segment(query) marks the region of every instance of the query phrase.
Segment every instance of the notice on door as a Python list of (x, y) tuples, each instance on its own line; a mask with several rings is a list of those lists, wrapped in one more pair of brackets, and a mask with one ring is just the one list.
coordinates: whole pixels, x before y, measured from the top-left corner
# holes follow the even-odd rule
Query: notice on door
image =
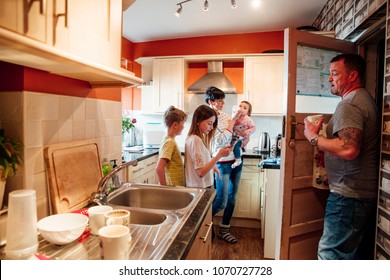
[(337, 97), (332, 95), (330, 91), (330, 85), (328, 81), (329, 75), (330, 60), (339, 53), (330, 51), (302, 46), (298, 45), (297, 52), (297, 76), (296, 91), (297, 95), (305, 95), (327, 97)]

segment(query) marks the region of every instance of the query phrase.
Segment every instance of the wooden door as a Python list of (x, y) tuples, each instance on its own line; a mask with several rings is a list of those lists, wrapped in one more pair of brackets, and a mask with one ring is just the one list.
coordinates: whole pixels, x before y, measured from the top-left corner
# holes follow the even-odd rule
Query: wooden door
[[(329, 191), (314, 188), (312, 183), (313, 177), (313, 148), (303, 135), (304, 127), (301, 123), (307, 115), (321, 113), (322, 100), (315, 102), (318, 106), (311, 112), (307, 110), (296, 110), (308, 104), (298, 104), (297, 100), (301, 97), (297, 93), (297, 62), (298, 45), (316, 49), (338, 52), (355, 52), (356, 47), (352, 43), (293, 29), (285, 29), (285, 60), (284, 103), (283, 113), (284, 117), (282, 145), (281, 180), (281, 194), (279, 198), (279, 214), (280, 230), (277, 237), (281, 247), (277, 246), (277, 255), (281, 259), (317, 259), (318, 242), (322, 234), (325, 206)], [(324, 77), (323, 82), (327, 83), (326, 73), (330, 70), (323, 69)], [(308, 80), (303, 82), (312, 84), (313, 80)], [(330, 115), (324, 115), (329, 119)]]

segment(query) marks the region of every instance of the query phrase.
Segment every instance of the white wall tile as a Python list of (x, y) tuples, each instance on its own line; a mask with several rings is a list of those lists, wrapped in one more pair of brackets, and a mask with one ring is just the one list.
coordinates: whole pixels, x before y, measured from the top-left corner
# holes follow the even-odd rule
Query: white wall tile
[(43, 145), (47, 145), (59, 143), (59, 121), (55, 120), (47, 120), (41, 122), (42, 133), (42, 137)]
[(86, 99), (85, 104), (86, 115), (86, 119), (97, 119), (98, 116), (97, 111), (97, 107), (96, 100), (92, 99)]
[(97, 137), (96, 136), (96, 121), (94, 120), (88, 119), (86, 120), (85, 131), (85, 135), (86, 139), (93, 138)]
[(49, 195), (47, 185), (47, 177), (43, 153), (44, 147), (50, 144), (94, 138), (98, 140), (100, 157), (110, 159), (117, 159), (119, 164), (121, 157), (121, 126), (122, 106), (120, 102), (109, 101), (31, 92), (11, 92), (5, 95), (2, 91), (0, 95), (0, 122), (1, 128), (9, 129), (24, 141), (24, 167), (20, 168), (15, 176), (11, 176), (7, 181), (6, 192), (23, 188), (34, 188), (37, 192), (38, 217), (41, 218), (49, 214)]
[(25, 94), (25, 100), (26, 100), (24, 109), (26, 113), (26, 119), (30, 121), (41, 121), (43, 118), (43, 105), (41, 101), (41, 96), (38, 94), (34, 94), (28, 93), (30, 94)]
[(37, 120), (31, 120), (28, 118), (29, 114), (26, 114), (27, 116), (25, 123), (25, 135), (24, 144), (26, 148), (42, 147), (44, 142), (43, 141), (42, 122)]
[(25, 150), (25, 154), (24, 159), (25, 157), (24, 164), (24, 168), (25, 166), (27, 176), (33, 175), (37, 173), (43, 172), (45, 171), (45, 167), (43, 149), (40, 147), (36, 148), (26, 148)]
[(59, 99), (59, 113), (58, 120), (63, 121), (65, 121), (71, 119), (73, 114), (73, 101), (72, 97), (66, 96), (60, 96)]
[(86, 118), (86, 100), (83, 98), (77, 98), (73, 97), (73, 120), (85, 120)]
[(40, 120), (46, 120), (55, 121), (59, 120), (59, 109), (60, 105), (59, 101), (61, 96), (57, 95), (49, 94), (40, 94), (39, 97), (40, 97), (40, 101), (42, 105), (42, 119)]
[(72, 139), (73, 141), (77, 140), (81, 140), (86, 139), (85, 135), (85, 131), (86, 121), (84, 120), (74, 120), (73, 123), (73, 130), (72, 135), (73, 135)]
[(2, 121), (6, 121), (19, 122), (23, 121), (23, 97), (21, 92), (1, 92), (0, 99), (1, 100), (0, 105), (0, 118)]
[(59, 129), (59, 143), (71, 141), (73, 140), (73, 121), (70, 119), (66, 119), (68, 120), (61, 120), (57, 123), (59, 123), (58, 131)]

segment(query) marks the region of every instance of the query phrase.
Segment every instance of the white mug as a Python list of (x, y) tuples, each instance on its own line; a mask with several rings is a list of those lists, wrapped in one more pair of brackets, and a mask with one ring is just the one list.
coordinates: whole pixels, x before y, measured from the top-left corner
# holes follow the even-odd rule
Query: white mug
[(323, 115), (319, 114), (320, 115), (313, 115), (305, 117), (310, 121), (308, 122), (310, 122), (314, 124), (317, 124), (322, 118), (323, 120)]
[(105, 214), (108, 212), (113, 210), (114, 209), (110, 206), (104, 205), (100, 206), (94, 206), (88, 209), (89, 221), (90, 230), (91, 234), (96, 235), (98, 235), (98, 230), (104, 226), (105, 226)]
[(120, 225), (129, 226), (130, 222), (130, 213), (128, 210), (122, 209), (116, 209), (105, 213), (105, 224), (108, 225), (115, 225), (113, 224)]
[(129, 227), (121, 225), (108, 225), (110, 226), (105, 226), (99, 229), (98, 233), (100, 241), (101, 258), (107, 260), (124, 260), (129, 258), (129, 252), (131, 237)]

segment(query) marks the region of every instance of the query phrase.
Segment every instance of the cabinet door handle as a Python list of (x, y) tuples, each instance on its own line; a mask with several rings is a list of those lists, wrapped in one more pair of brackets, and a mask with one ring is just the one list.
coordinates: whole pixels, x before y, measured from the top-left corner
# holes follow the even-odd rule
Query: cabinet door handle
[(23, 3), (23, 21), (24, 33), (25, 35), (28, 31), (28, 15), (32, 6), (34, 2), (39, 2), (39, 10), (41, 15), (44, 15), (44, 11), (47, 9), (45, 7), (46, 1), (42, 0), (24, 0)]
[(68, 26), (68, 0), (64, 0), (65, 2), (65, 9), (64, 13), (57, 13), (56, 10), (56, 6), (57, 0), (54, 0), (53, 5), (53, 44), (54, 46), (56, 43), (56, 29), (59, 17), (64, 16), (64, 25), (66, 29)]
[(212, 220), (210, 224), (207, 224), (205, 225), (210, 227), (208, 229), (205, 236), (204, 237), (200, 237), (202, 240), (203, 238), (203, 243), (204, 243), (206, 242), (210, 232), (212, 228), (213, 223)]

